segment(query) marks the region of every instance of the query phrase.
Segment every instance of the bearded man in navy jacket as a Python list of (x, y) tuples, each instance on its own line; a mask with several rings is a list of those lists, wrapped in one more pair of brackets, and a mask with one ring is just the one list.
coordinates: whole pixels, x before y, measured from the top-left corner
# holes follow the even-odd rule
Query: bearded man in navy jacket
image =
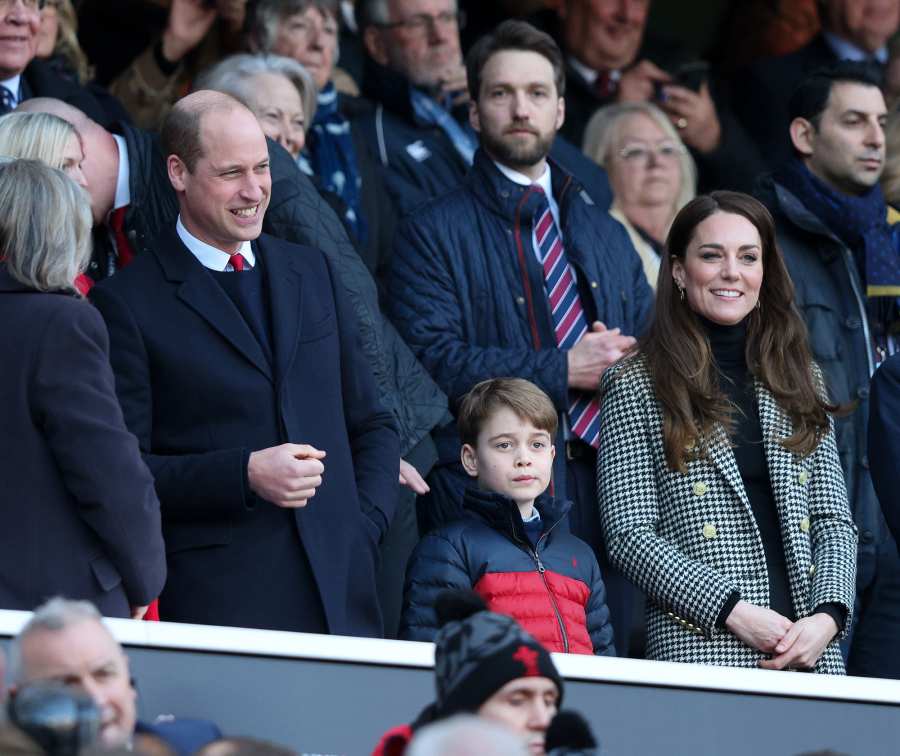
[(169, 575), (159, 604), (161, 620), (370, 636), (382, 634), (374, 583), (376, 550), (392, 518), (398, 483), (399, 440), (390, 415), (379, 405), (374, 379), (359, 346), (353, 311), (325, 256), (318, 250), (281, 241), (260, 233), (271, 187), (267, 142), (253, 114), (228, 95), (201, 90), (178, 102), (164, 123), (161, 138), (170, 179), (181, 206), (178, 222), (130, 266), (93, 289), (92, 298), (108, 324), (117, 389), (128, 427), (137, 435), (161, 502)]
[[(632, 346), (648, 320), (653, 300), (637, 255), (623, 228), (598, 206), (582, 186), (547, 155), (564, 118), (564, 61), (551, 37), (522, 21), (507, 21), (473, 47), (467, 59), (468, 87), (473, 96), (469, 120), (481, 139), (474, 165), (463, 186), (421, 208), (398, 229), (388, 306), (400, 332), (455, 406), (476, 383), (493, 377), (514, 376), (533, 381), (552, 398), (561, 418), (553, 480), (554, 496), (575, 502), (569, 521), (573, 532), (594, 547), (604, 571), (617, 647), (627, 647), (631, 587), (606, 564), (599, 527), (595, 472), (599, 408), (595, 396), (602, 372)], [(465, 479), (459, 464), (459, 439), (455, 434), (438, 439), (442, 465), (431, 475), (432, 494), (419, 511), (428, 527), (442, 524), (460, 515)]]

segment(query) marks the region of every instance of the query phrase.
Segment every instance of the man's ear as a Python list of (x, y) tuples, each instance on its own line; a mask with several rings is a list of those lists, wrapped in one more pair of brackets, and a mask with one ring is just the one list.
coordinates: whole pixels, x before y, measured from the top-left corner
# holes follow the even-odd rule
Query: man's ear
[(551, 444), (550, 448), (550, 452), (551, 460), (555, 459), (556, 452), (556, 448), (554, 444)]
[(790, 138), (795, 149), (805, 157), (811, 157), (814, 151), (815, 139), (817, 135), (816, 127), (811, 122), (804, 118), (798, 117), (791, 122), (789, 129)]
[(469, 444), (463, 444), (461, 450), (461, 463), (467, 474), (472, 477), (478, 477), (478, 469), (476, 452), (473, 446)]
[(179, 157), (173, 154), (168, 156), (167, 161), (167, 170), (170, 183), (177, 192), (185, 192), (185, 182), (184, 177), (187, 172), (187, 167)]
[(557, 132), (561, 128), (565, 120), (565, 100), (563, 96), (558, 96), (557, 112), (556, 119), (556, 127)]
[(477, 102), (474, 98), (469, 101), (469, 122), (472, 128), (475, 132), (480, 133), (480, 119)]
[(388, 58), (386, 50), (386, 43), (383, 37), (382, 30), (374, 26), (370, 25), (363, 31), (363, 42), (366, 50), (372, 59), (377, 63), (385, 67), (388, 62)]

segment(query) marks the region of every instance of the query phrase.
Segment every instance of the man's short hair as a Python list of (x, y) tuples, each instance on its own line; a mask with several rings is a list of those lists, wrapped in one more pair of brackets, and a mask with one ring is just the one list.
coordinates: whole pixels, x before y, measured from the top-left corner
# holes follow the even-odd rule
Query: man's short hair
[(330, 15), (340, 22), (340, 0), (257, 0), (256, 4), (248, 8), (247, 35), (251, 48), (264, 53), (271, 53), (277, 39), (279, 27), (288, 17), (303, 13), (309, 8), (315, 8), (324, 14)]
[(390, 23), (390, 12), (388, 0), (357, 0), (354, 10), (356, 23), (360, 32), (371, 26), (377, 26)]
[(38, 607), (10, 644), (9, 653), (10, 683), (19, 685), (26, 681), (21, 651), (22, 645), (27, 637), (36, 632), (59, 632), (75, 624), (92, 620), (102, 624), (101, 614), (92, 603), (85, 601), (77, 601), (55, 597)]
[(500, 408), (505, 407), (510, 409), (520, 418), (531, 423), (535, 428), (548, 432), (551, 439), (555, 437), (558, 425), (557, 411), (548, 395), (530, 381), (518, 378), (497, 378), (480, 382), (463, 397), (458, 414), (458, 426), (462, 442), (474, 446), (482, 428), (490, 416)]
[(852, 83), (879, 88), (883, 87), (883, 77), (879, 69), (869, 62), (843, 60), (832, 65), (817, 69), (800, 81), (790, 97), (788, 107), (789, 119), (803, 118), (818, 128), (821, 115), (825, 111), (832, 88), (837, 83)]
[[(164, 119), (160, 133), (160, 141), (164, 156), (175, 155), (184, 163), (188, 171), (193, 173), (197, 163), (203, 156), (203, 150), (201, 132), (201, 123), (204, 116), (211, 112), (227, 110), (231, 107), (243, 109), (245, 107), (235, 98), (224, 93), (217, 92), (218, 97), (210, 97), (205, 100), (195, 100), (188, 106), (183, 106), (183, 101), (177, 102)], [(196, 94), (188, 97), (196, 97)]]
[(545, 57), (553, 68), (555, 85), (559, 98), (565, 95), (565, 78), (564, 59), (559, 47), (550, 35), (522, 20), (507, 20), (498, 25), (493, 32), (480, 38), (471, 49), (466, 57), (467, 82), (470, 97), (477, 102), (480, 92), (482, 71), (490, 58), (497, 53), (509, 50), (533, 52)]

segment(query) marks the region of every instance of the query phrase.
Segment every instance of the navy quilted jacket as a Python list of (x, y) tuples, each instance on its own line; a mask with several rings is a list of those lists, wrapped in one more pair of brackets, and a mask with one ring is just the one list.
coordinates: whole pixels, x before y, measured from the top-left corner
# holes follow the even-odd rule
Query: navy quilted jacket
[(471, 588), (481, 595), (490, 610), (512, 616), (550, 651), (615, 656), (605, 588), (596, 558), (588, 545), (568, 532), (562, 522), (572, 504), (543, 495), (534, 502), (541, 516), (543, 529), (535, 547), (528, 540), (517, 505), (506, 496), (469, 488), (464, 499), (466, 517), (424, 537), (413, 553), (407, 572), (400, 638), (408, 640), (433, 641), (438, 629), (434, 606), (437, 596), (446, 589)]

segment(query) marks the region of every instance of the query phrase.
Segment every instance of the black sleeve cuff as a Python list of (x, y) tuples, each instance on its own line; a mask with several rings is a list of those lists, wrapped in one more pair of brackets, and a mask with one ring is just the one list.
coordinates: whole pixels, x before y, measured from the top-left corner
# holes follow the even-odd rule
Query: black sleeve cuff
[(824, 613), (831, 617), (836, 623), (838, 628), (838, 632), (841, 632), (845, 626), (847, 611), (845, 607), (837, 603), (832, 602), (822, 604), (817, 607), (813, 613)]
[(722, 608), (716, 620), (716, 627), (720, 629), (725, 629), (726, 625), (726, 621), (731, 612), (741, 598), (740, 592), (735, 589), (729, 596)]
[(259, 501), (257, 496), (251, 489), (249, 483), (249, 473), (248, 468), (251, 451), (247, 449), (242, 449), (242, 477), (244, 506), (249, 510), (255, 509)]
[(171, 62), (166, 59), (162, 50), (162, 40), (160, 37), (154, 45), (153, 50), (154, 61), (166, 78), (173, 76), (179, 68), (180, 61)]

